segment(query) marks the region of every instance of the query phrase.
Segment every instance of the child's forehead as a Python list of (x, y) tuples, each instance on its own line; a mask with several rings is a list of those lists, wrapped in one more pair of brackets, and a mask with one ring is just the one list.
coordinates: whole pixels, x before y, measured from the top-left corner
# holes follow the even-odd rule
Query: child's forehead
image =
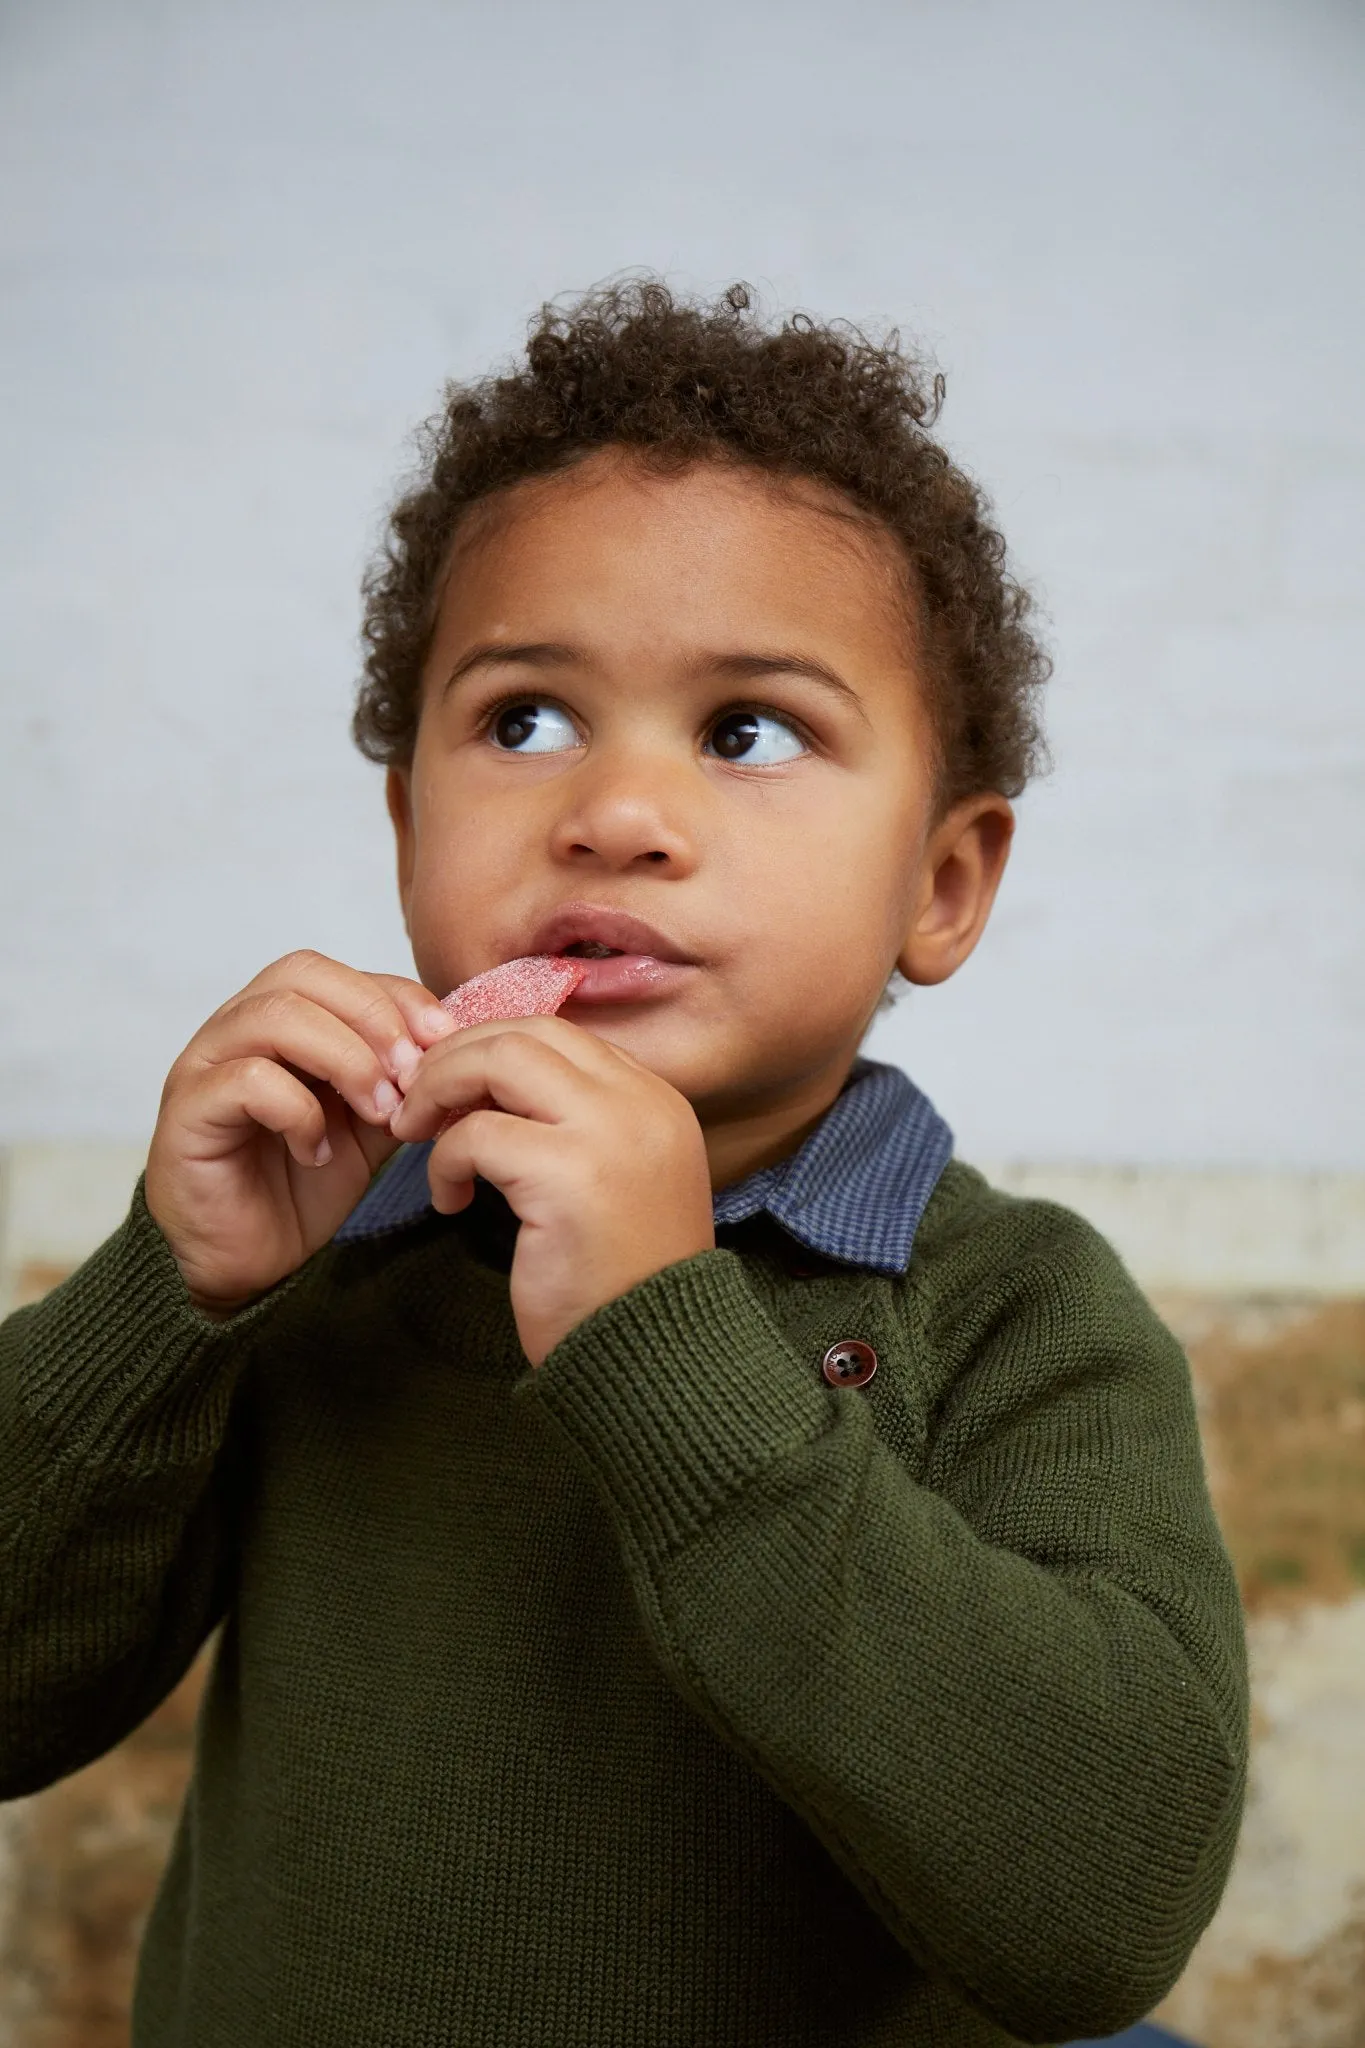
[(706, 455), (664, 462), (640, 452), (615, 446), (593, 450), (567, 467), (522, 481), (469, 507), (453, 536), (442, 581), (442, 601), (467, 601), (495, 585), (501, 597), (554, 589), (559, 580), (588, 578), (603, 592), (614, 585), (660, 592), (676, 581), (695, 599), (726, 593), (804, 611), (812, 600), (881, 601), (897, 634), (905, 631), (910, 569), (903, 548), (884, 523), (819, 478), (798, 473), (773, 473), (743, 462)]
[(797, 692), (787, 708), (860, 746), (907, 732), (916, 749), (932, 747), (916, 616), (896, 564), (869, 545), (862, 522), (829, 513), (815, 486), (701, 463), (664, 470), (607, 459), (511, 492), (467, 548), (456, 550), (424, 662), (423, 703), (478, 705), (480, 683), (554, 691), (574, 677), (635, 706), (687, 705), (719, 687), (775, 702), (774, 689)]

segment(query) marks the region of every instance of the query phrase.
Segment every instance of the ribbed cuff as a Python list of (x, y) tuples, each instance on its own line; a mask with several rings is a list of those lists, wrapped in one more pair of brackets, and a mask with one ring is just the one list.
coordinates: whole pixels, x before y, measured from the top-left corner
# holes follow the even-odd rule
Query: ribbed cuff
[(690, 1539), (720, 1506), (766, 1468), (818, 1438), (837, 1418), (837, 1394), (821, 1378), (818, 1361), (798, 1354), (758, 1302), (736, 1252), (714, 1248), (667, 1267), (584, 1319), (537, 1367), (516, 1382), (512, 1396), (534, 1403), (567, 1438), (611, 1507), (646, 1553), (665, 1557)]
[(168, 1242), (146, 1207), (143, 1176), (139, 1176), (124, 1223), (74, 1272), (39, 1301), (7, 1318), (0, 1332), (0, 1347), (13, 1354), (9, 1369), (19, 1405), (37, 1439), (78, 1460), (136, 1430), (141, 1416), (171, 1395), (178, 1455), (193, 1454), (199, 1446), (183, 1438), (211, 1434), (219, 1425), (223, 1377), (233, 1379), (245, 1349), (241, 1339), (291, 1291), (299, 1276), (297, 1272), (229, 1320), (213, 1321), (194, 1308)]

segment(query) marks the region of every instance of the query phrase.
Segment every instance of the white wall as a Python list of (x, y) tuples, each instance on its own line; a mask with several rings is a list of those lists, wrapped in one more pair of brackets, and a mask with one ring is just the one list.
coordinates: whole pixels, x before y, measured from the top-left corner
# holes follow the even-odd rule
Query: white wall
[(898, 323), (933, 346), (949, 379), (944, 434), (992, 491), (1020, 568), (1044, 593), (1059, 663), (1049, 712), (1058, 772), (1025, 800), (1017, 855), (984, 947), (954, 983), (907, 999), (868, 1044), (920, 1078), (955, 1124), (967, 1156), (1211, 1166), (1365, 1168), (1365, 688), (1365, 281), (1365, 20), (1346, 0), (901, 0), (837, 7), (801, 0), (465, 5), (425, 0), (194, 1), (11, 0), (0, 28), (0, 256), (4, 275), (0, 586), (0, 1140), (145, 1137), (168, 1064), (208, 1011), (286, 947), (307, 943), (373, 968), (410, 966), (395, 910), (379, 774), (349, 748), (358, 576), (417, 421), (442, 384), (512, 352), (539, 300), (635, 264), (709, 290), (744, 275), (780, 306)]

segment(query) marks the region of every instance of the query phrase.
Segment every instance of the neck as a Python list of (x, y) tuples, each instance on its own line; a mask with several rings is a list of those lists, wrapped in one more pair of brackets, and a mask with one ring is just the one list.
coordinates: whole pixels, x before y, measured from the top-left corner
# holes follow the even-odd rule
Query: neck
[(713, 1194), (740, 1181), (761, 1168), (779, 1163), (797, 1152), (839, 1095), (851, 1071), (852, 1058), (848, 1057), (783, 1091), (781, 1098), (729, 1103), (712, 1111), (704, 1105), (697, 1110), (706, 1144)]

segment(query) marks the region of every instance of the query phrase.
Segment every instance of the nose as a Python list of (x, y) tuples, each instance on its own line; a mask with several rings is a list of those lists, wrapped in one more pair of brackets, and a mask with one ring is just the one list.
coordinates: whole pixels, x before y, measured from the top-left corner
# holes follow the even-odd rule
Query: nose
[(583, 866), (596, 862), (606, 868), (623, 869), (637, 863), (689, 872), (696, 864), (698, 831), (695, 793), (690, 800), (684, 789), (685, 774), (655, 753), (619, 751), (585, 763), (580, 771), (560, 785), (561, 805), (552, 829), (552, 851), (556, 858)]

